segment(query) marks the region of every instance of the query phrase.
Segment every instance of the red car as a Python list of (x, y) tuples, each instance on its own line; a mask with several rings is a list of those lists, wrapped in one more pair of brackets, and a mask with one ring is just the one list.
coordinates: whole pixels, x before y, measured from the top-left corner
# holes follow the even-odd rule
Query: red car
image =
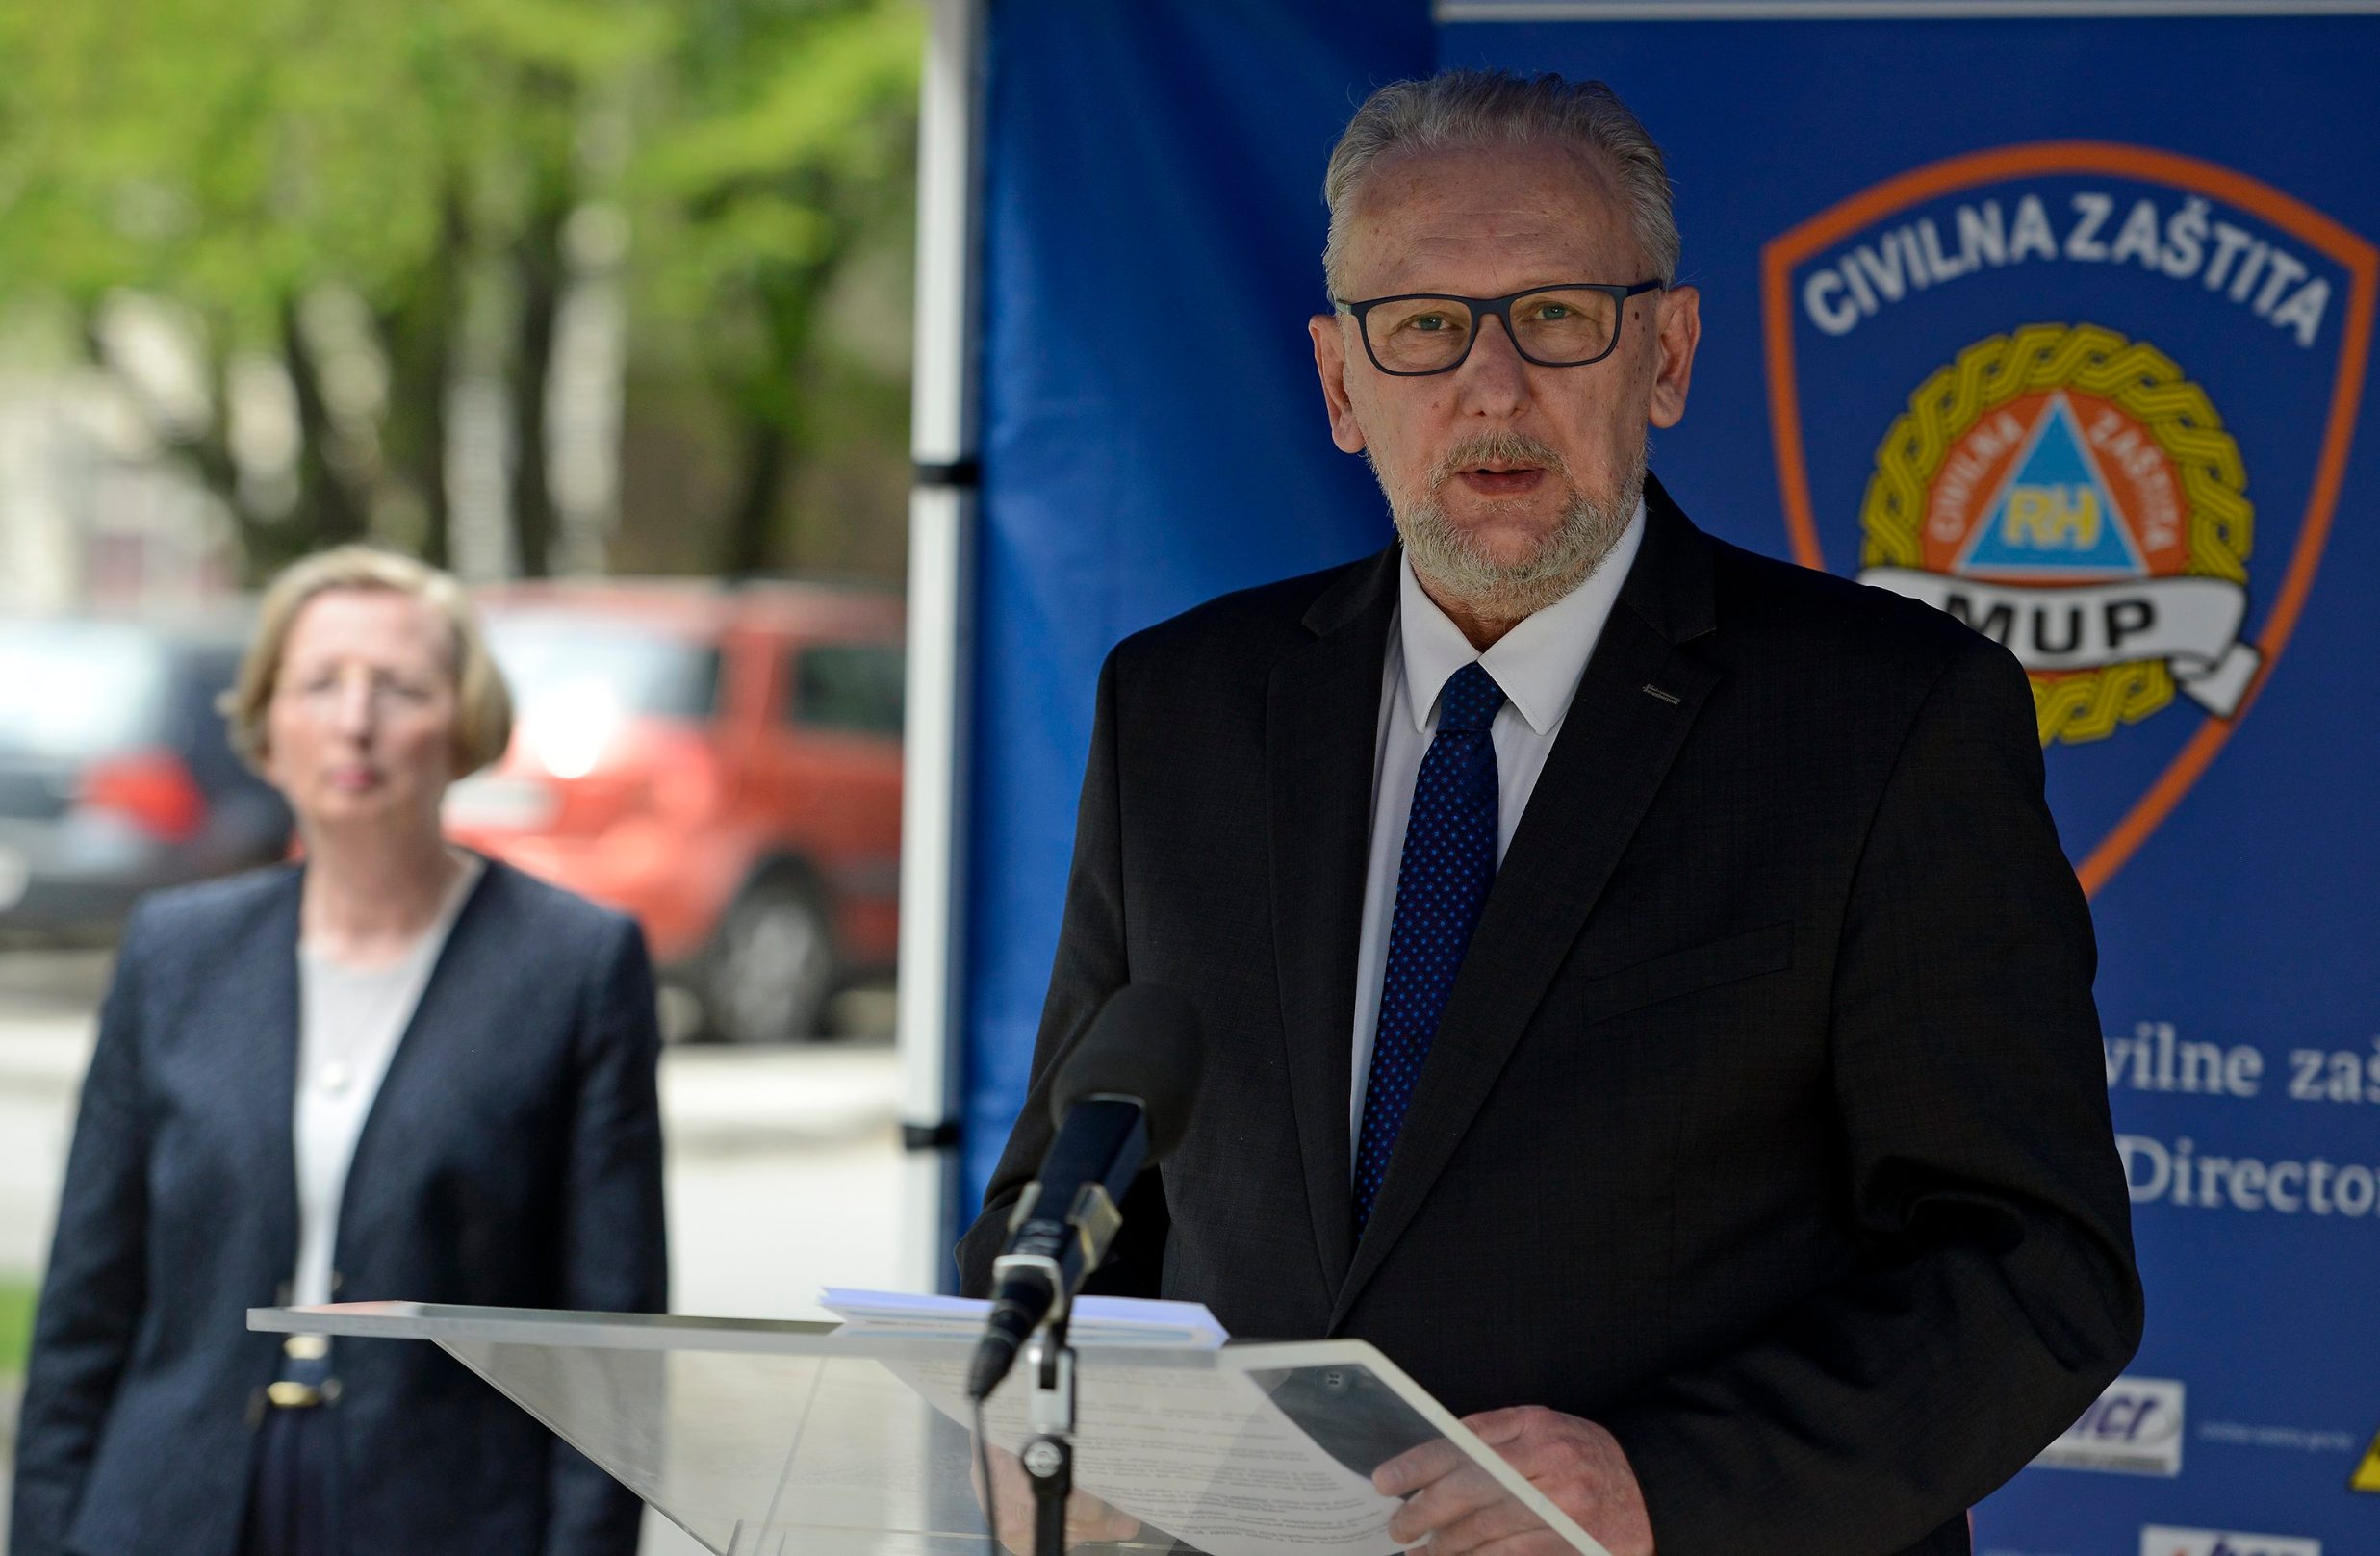
[(513, 584), (478, 597), (490, 643), (516, 700), (515, 736), (501, 763), (450, 788), (446, 814), (451, 837), (639, 918), (663, 976), (698, 996), (705, 1034), (741, 1042), (816, 1036), (827, 999), (843, 983), (891, 972), (897, 934), (904, 616), (896, 596), (825, 585), (610, 581)]

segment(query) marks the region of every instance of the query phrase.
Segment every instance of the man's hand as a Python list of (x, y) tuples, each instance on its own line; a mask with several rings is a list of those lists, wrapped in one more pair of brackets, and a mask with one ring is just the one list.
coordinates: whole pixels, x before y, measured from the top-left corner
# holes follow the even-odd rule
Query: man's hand
[[(1032, 1482), (1018, 1458), (996, 1445), (985, 1444), (993, 1483), (989, 1502), (994, 1532), (1003, 1547), (1013, 1556), (1030, 1556), (1034, 1545), (1036, 1505)], [(1090, 1542), (1110, 1543), (1133, 1540), (1141, 1530), (1139, 1519), (1078, 1489), (1070, 1492), (1066, 1509), (1064, 1539), (1068, 1550)], [(970, 1476), (980, 1505), (985, 1501), (979, 1461), (970, 1454)]]
[[(1472, 1415), (1463, 1423), (1616, 1556), (1653, 1556), (1654, 1541), (1639, 1487), (1616, 1438), (1593, 1422), (1535, 1406)], [(1443, 1440), (1410, 1451), (1378, 1467), (1372, 1478), (1376, 1490), (1407, 1500), (1389, 1527), (1391, 1536), (1408, 1547), (1428, 1543), (1435, 1556), (1458, 1556), (1474, 1551), (1493, 1556), (1572, 1556), (1570, 1546), (1475, 1464)]]

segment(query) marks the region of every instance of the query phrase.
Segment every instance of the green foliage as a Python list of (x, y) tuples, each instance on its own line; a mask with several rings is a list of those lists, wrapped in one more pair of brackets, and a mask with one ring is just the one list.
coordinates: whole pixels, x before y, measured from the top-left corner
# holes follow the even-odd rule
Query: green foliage
[[(922, 18), (913, 6), (868, 0), (724, 1), (692, 8), (665, 84), (673, 97), (654, 117), (662, 125), (628, 169), (627, 190), (647, 254), (637, 268), (640, 321), (648, 331), (702, 343), (700, 368), (737, 410), (755, 441), (797, 462), (818, 439), (820, 390), (843, 345), (908, 329), (906, 318), (867, 313), (829, 319), (832, 283), (856, 253), (872, 252), (907, 263)], [(758, 566), (769, 560), (762, 528), (773, 491), (746, 489), (739, 539), (728, 548), (731, 566)], [(765, 454), (752, 473), (765, 478)]]
[(0, 1279), (0, 1378), (21, 1376), (28, 1357), (38, 1292), (32, 1281), (19, 1279)]
[(403, 89), (404, 12), (378, 6), (313, 5), (300, 0), (88, 0), (87, 4), (9, 6), (0, 54), (12, 63), (0, 83), (0, 285), (51, 288), (84, 303), (117, 286), (141, 288), (188, 303), (230, 341), (253, 345), (275, 337), (283, 299), (314, 280), (339, 278), (370, 296), (384, 294), (422, 263), (434, 239), (439, 128), (418, 96)]
[[(906, 268), (922, 14), (908, 0), (55, 0), (0, 7), (0, 304), (57, 297), (88, 319), (112, 289), (136, 288), (183, 304), (203, 321), (216, 364), (243, 348), (280, 354), (303, 374), (296, 304), (317, 287), (338, 285), (364, 299), (391, 361), (386, 478), (436, 507), (441, 399), (471, 277), (497, 267), (528, 309), (552, 308), (570, 213), (604, 201), (628, 216), (632, 354), (708, 385), (755, 447), (776, 441), (778, 461), (802, 455), (821, 356), (837, 348), (820, 315), (836, 273), (857, 255)], [(540, 319), (526, 317), (512, 346), (514, 383), (544, 382)], [(372, 494), (334, 491), (342, 472), (309, 466), (309, 497), (362, 512)], [(221, 429), (192, 455), (230, 497)], [(783, 482), (738, 502), (771, 504)], [(862, 336), (889, 326), (871, 318), (853, 322)]]

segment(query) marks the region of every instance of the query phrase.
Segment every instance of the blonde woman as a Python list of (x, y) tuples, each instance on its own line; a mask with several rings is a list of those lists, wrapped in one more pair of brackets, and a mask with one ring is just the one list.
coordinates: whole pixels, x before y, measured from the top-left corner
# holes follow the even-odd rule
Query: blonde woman
[(377, 1299), (657, 1312), (666, 1297), (653, 987), (642, 937), (632, 922), (442, 841), (439, 804), (448, 782), (499, 757), (510, 734), (510, 702), (459, 587), (449, 575), (391, 553), (347, 547), (296, 563), (267, 593), (257, 636), (224, 708), (237, 748), (291, 803), (304, 846), (304, 862), (153, 896), (129, 921), (84, 1091), (21, 1407), (12, 1541), (16, 1556), (420, 1556), (430, 1552), (633, 1553), (635, 1500), (431, 1346), (251, 1335), (243, 1316), (250, 1306)]

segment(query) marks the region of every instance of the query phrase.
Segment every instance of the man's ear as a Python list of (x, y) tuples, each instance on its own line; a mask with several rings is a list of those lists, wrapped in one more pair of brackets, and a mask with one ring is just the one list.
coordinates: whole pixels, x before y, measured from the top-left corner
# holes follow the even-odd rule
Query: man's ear
[(1667, 289), (1656, 295), (1654, 316), (1655, 354), (1654, 375), (1648, 419), (1654, 427), (1674, 427), (1684, 416), (1694, 356), (1700, 339), (1699, 290), (1686, 284)]
[(1330, 423), (1333, 444), (1344, 452), (1358, 453), (1366, 447), (1366, 439), (1356, 421), (1346, 384), (1345, 336), (1338, 314), (1317, 314), (1309, 319), (1309, 330), (1314, 345), (1316, 364)]

